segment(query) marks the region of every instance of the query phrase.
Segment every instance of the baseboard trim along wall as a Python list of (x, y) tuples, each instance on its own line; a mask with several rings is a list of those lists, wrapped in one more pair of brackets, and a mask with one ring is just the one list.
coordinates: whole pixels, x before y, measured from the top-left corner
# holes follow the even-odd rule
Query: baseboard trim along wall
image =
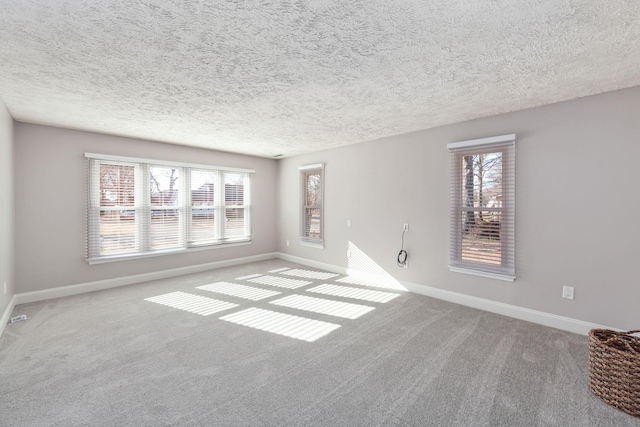
[(10, 320), (11, 316), (16, 305), (17, 305), (16, 300), (16, 295), (13, 295), (7, 307), (2, 315), (0, 319), (0, 337), (1, 337), (3, 333), (6, 326)]
[(190, 266), (135, 275), (78, 284), (31, 292), (20, 293), (15, 295), (15, 305), (22, 304), (75, 295), (90, 292), (108, 289), (143, 282), (168, 278), (211, 270), (254, 262), (272, 259), (278, 257), (277, 252), (258, 255)]
[[(60, 287), (44, 290), (15, 294), (2, 316), (0, 327), (0, 337), (16, 305), (29, 303), (118, 287), (153, 280), (157, 280), (210, 270), (277, 258), (311, 267), (341, 274), (347, 274), (368, 280), (380, 282), (389, 282), (390, 278), (369, 275), (361, 272), (334, 265), (282, 253), (275, 252), (265, 254), (166, 270)], [(462, 305), (514, 318), (562, 330), (584, 335), (588, 334), (589, 330), (596, 328), (616, 329), (592, 323), (544, 312), (463, 294), (406, 281), (398, 281), (393, 278), (393, 282), (410, 292)]]
[[(414, 293), (478, 309), (542, 325), (583, 335), (588, 335), (589, 330), (598, 328), (617, 329), (571, 318), (490, 300), (410, 282), (393, 279), (394, 282), (398, 283), (408, 291)], [(373, 276), (356, 271), (352, 271), (345, 268), (302, 258), (286, 254), (280, 253), (277, 256), (281, 259), (341, 274), (347, 274), (374, 281), (388, 282), (389, 278), (378, 276), (378, 280)]]

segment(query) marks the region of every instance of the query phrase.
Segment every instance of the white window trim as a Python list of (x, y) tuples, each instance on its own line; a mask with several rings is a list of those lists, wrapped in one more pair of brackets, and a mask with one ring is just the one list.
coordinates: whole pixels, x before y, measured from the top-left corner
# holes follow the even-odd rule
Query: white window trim
[[(325, 186), (325, 163), (319, 163), (317, 164), (304, 165), (298, 167), (301, 185), (300, 200), (300, 228), (299, 243), (301, 246), (305, 246), (320, 249), (324, 248), (324, 222), (325, 211), (324, 206), (325, 194), (324, 190)], [(321, 176), (321, 198), (320, 209), (321, 213), (320, 224), (320, 238), (318, 239), (308, 237), (304, 235), (305, 223), (305, 210), (306, 190), (306, 186), (302, 184), (302, 178), (307, 171), (311, 171), (314, 170), (320, 170)]]
[(477, 276), (494, 279), (513, 282), (516, 278), (516, 276), (501, 274), (479, 270), (465, 268), (452, 266), (449, 266), (449, 271), (457, 273), (467, 274)]
[[(138, 246), (140, 252), (100, 256), (86, 257), (85, 261), (90, 265), (190, 252), (222, 248), (252, 244), (251, 208), (252, 202), (246, 199), (251, 197), (251, 178), (245, 178), (244, 191), (245, 198), (243, 206), (245, 219), (246, 236), (215, 241), (195, 243), (189, 241), (188, 236), (191, 226), (191, 199), (185, 199), (190, 192), (190, 179), (181, 179), (179, 197), (186, 210), (183, 220), (186, 224), (179, 227), (183, 234), (186, 229), (188, 234), (179, 238), (184, 242), (184, 246), (168, 249), (152, 250)], [(221, 184), (224, 188), (224, 172), (247, 174), (256, 173), (253, 169), (234, 168), (179, 162), (174, 162), (151, 159), (109, 155), (93, 153), (85, 153), (85, 158), (99, 162), (107, 162), (111, 164), (121, 164), (135, 167), (135, 179), (141, 183), (136, 186), (136, 200), (140, 200), (150, 193), (148, 177), (151, 167), (171, 167), (179, 169), (184, 176), (190, 176), (191, 169), (219, 172)], [(88, 229), (96, 229), (95, 216), (88, 212), (91, 206), (99, 206), (99, 191), (100, 179), (99, 168), (90, 169), (88, 194), (87, 221)], [(98, 239), (90, 239), (87, 234), (86, 238), (88, 254), (99, 254)], [(141, 217), (137, 224), (136, 240), (141, 234), (141, 229), (145, 227), (145, 219)], [(217, 197), (222, 197), (223, 192), (216, 190)], [(222, 210), (226, 211), (227, 207), (222, 202)], [(225, 222), (219, 221), (223, 229)]]
[[(505, 135), (455, 142), (447, 144), (448, 151), (452, 152), (475, 149), (491, 148), (493, 145), (497, 148), (513, 144), (514, 155), (515, 151), (516, 134), (505, 134)], [(492, 271), (486, 271), (482, 266), (464, 265), (462, 262), (461, 265), (449, 265), (448, 267), (451, 272), (473, 275), (488, 278), (512, 282), (516, 280), (516, 275), (509, 274)], [(515, 200), (516, 196), (514, 188), (512, 198), (513, 204), (511, 213), (515, 216)], [(514, 247), (513, 251), (514, 263), (515, 263), (515, 228), (512, 238)], [(515, 180), (515, 165), (511, 165), (511, 173), (514, 175), (510, 178)], [(456, 181), (450, 183), (451, 186), (456, 186)], [(456, 225), (452, 221), (450, 228)], [(451, 199), (448, 203), (455, 203)], [(452, 228), (449, 233), (453, 233)], [(513, 267), (515, 273), (515, 264)], [(515, 227), (515, 219), (513, 226)], [(513, 160), (515, 162), (515, 155)]]
[(254, 169), (235, 168), (200, 164), (180, 162), (167, 161), (152, 159), (141, 158), (90, 153), (85, 153), (84, 157), (98, 160), (118, 162), (129, 163), (142, 163), (154, 166), (164, 166), (185, 167), (196, 169), (200, 169), (216, 171), (223, 171), (243, 173), (255, 173)]

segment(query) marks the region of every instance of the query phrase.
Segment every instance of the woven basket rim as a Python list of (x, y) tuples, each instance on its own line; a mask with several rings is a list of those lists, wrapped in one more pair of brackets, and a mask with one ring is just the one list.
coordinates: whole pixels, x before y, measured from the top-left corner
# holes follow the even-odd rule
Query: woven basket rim
[[(606, 329), (592, 329), (589, 333), (589, 339), (594, 341), (600, 347), (616, 353), (621, 356), (629, 357), (630, 356), (640, 358), (640, 337), (632, 335), (633, 331), (623, 332)], [(625, 343), (623, 348), (613, 345), (613, 342), (609, 342), (619, 337), (618, 344), (622, 339)]]

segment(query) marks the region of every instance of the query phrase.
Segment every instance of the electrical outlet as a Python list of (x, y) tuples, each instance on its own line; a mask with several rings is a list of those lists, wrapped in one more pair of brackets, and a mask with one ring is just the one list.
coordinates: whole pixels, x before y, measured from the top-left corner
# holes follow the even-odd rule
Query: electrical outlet
[(408, 269), (408, 259), (407, 259), (404, 264), (402, 268)]
[(288, 239), (286, 242), (286, 246), (289, 247), (290, 245), (290, 243)]
[(409, 225), (408, 223), (404, 223), (403, 226), (403, 231), (408, 231)]
[(562, 297), (566, 299), (570, 299), (573, 300), (574, 298), (574, 288), (569, 286), (563, 286), (563, 292)]
[(351, 221), (349, 218), (347, 221), (347, 227), (351, 227)]
[(25, 315), (20, 315), (18, 316), (13, 317), (10, 319), (10, 323), (14, 323), (23, 321), (27, 319), (27, 316)]

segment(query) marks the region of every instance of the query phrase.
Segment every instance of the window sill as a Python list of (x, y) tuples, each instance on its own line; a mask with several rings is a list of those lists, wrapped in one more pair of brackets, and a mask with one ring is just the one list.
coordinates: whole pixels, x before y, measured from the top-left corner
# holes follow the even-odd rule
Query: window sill
[(453, 272), (472, 275), (488, 278), (512, 282), (515, 281), (516, 276), (504, 274), (487, 272), (485, 271), (471, 269), (451, 266), (449, 266), (449, 271)]
[(247, 241), (210, 245), (206, 245), (184, 248), (135, 254), (127, 254), (85, 259), (86, 262), (90, 265), (102, 264), (106, 263), (139, 259), (161, 256), (170, 255), (193, 252), (207, 250), (211, 250), (252, 244), (251, 240)]
[(314, 242), (303, 240), (301, 240), (299, 241), (300, 245), (310, 247), (321, 249), (325, 248), (322, 242)]

